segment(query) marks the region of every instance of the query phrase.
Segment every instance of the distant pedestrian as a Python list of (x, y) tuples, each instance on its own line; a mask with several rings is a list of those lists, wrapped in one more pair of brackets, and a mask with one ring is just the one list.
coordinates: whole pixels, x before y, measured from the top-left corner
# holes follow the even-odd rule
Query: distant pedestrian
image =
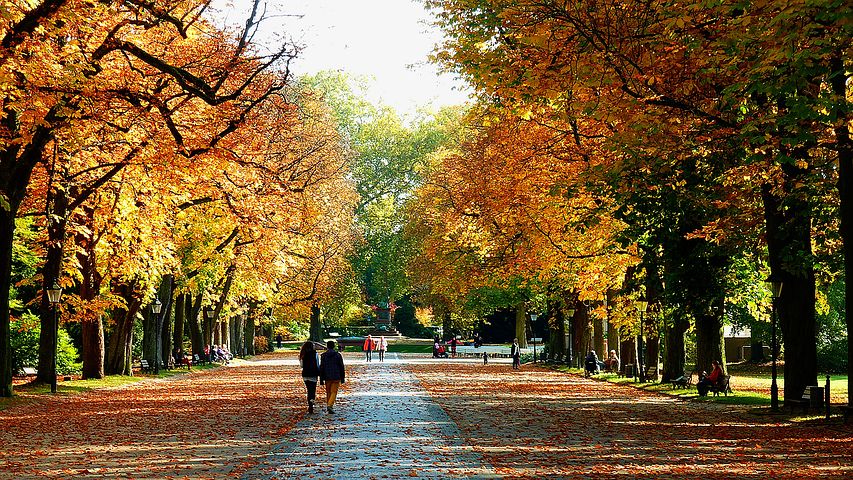
[(306, 387), (308, 407), (308, 413), (314, 413), (314, 408), (316, 393), (317, 383), (319, 379), (320, 371), (319, 367), (320, 361), (313, 342), (309, 340), (305, 342), (301, 348), (299, 355), (299, 359), (302, 370), (301, 374)]
[(388, 347), (388, 343), (386, 338), (384, 336), (380, 336), (376, 348), (379, 353), (379, 358), (380, 362), (384, 362), (384, 358)]
[(517, 337), (515, 338), (511, 347), (512, 367), (514, 369), (520, 369), (520, 348)]
[(327, 413), (334, 413), (334, 406), (339, 386), (345, 382), (345, 369), (342, 356), (339, 352), (335, 350), (335, 342), (331, 340), (327, 342), (327, 351), (322, 354), (320, 358), (320, 366), (319, 379), (321, 385), (325, 385), (327, 408)]
[(368, 363), (372, 361), (372, 352), (375, 348), (375, 341), (373, 340), (371, 335), (368, 335), (365, 340), (363, 346), (363, 350), (365, 354), (365, 359)]
[(484, 351), (482, 354), (483, 362), (484, 365), (488, 364), (488, 356), (487, 352)]
[(451, 349), (451, 353), (452, 357), (456, 358), (456, 349), (458, 341), (455, 336), (451, 339), (450, 343)]
[(283, 338), (281, 334), (277, 334), (276, 339), (277, 344), (277, 348), (280, 349), (282, 348), (282, 344)]

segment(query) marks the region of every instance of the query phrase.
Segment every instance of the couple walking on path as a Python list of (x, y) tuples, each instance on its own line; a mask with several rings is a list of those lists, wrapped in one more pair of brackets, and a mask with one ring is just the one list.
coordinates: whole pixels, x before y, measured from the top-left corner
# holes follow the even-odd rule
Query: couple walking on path
[(306, 387), (309, 413), (314, 413), (314, 407), (317, 384), (325, 385), (327, 413), (334, 413), (334, 405), (340, 385), (345, 382), (345, 369), (342, 356), (336, 349), (334, 341), (327, 341), (326, 351), (321, 356), (317, 353), (314, 343), (309, 340), (304, 343), (300, 351), (299, 358), (302, 369), (302, 377)]
[(363, 350), (365, 353), (365, 362), (372, 362), (372, 352), (375, 350), (379, 352), (379, 358), (380, 362), (384, 362), (384, 357), (388, 347), (387, 339), (383, 336), (380, 336), (378, 340), (373, 339), (371, 335), (368, 334), (363, 345)]

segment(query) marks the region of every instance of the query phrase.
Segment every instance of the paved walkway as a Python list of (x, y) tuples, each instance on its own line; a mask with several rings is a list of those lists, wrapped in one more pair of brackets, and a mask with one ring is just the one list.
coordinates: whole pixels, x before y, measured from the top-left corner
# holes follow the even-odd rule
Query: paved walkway
[(470, 478), (483, 479), (500, 478), (470, 446), (466, 446), (456, 425), (430, 397), (411, 374), (404, 371), (397, 356), (390, 353), (383, 364), (375, 360), (369, 364), (348, 358), (348, 388), (340, 393), (334, 414), (325, 414), (323, 387), (318, 390), (318, 413), (305, 416), (256, 468), (246, 473), (243, 479), (272, 478), (399, 478), (403, 477), (436, 479), (455, 478)]

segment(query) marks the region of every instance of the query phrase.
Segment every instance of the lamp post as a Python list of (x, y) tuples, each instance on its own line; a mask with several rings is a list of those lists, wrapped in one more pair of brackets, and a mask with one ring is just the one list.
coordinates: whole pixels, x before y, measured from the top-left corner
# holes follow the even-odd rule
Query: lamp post
[[(214, 316), (214, 311), (211, 309), (205, 309), (205, 320), (206, 318), (205, 324), (207, 327), (207, 331), (212, 340), (213, 333), (213, 329), (212, 320)], [(206, 361), (210, 362), (211, 360), (212, 346), (208, 343), (209, 350), (206, 356)], [(203, 340), (206, 344), (208, 341), (208, 337)]]
[(162, 319), (160, 314), (162, 310), (162, 303), (159, 298), (155, 298), (154, 302), (151, 305), (151, 311), (155, 318), (155, 325), (156, 331), (155, 335), (156, 341), (156, 348), (154, 362), (154, 373), (159, 375), (159, 369), (162, 356)]
[(538, 318), (538, 314), (532, 313), (530, 315), (531, 327), (534, 352), (534, 357), (533, 362), (536, 363), (537, 361), (536, 337), (535, 327), (535, 323)]
[(771, 411), (775, 412), (779, 411), (778, 389), (777, 380), (777, 346), (776, 323), (777, 323), (776, 316), (777, 300), (781, 297), (783, 282), (772, 274), (765, 280), (765, 283), (771, 291), (772, 298), (771, 321), (771, 335), (772, 339), (771, 354), (772, 361), (771, 374)]
[(50, 380), (51, 393), (56, 393), (57, 387), (57, 377), (58, 323), (58, 305), (61, 298), (62, 290), (55, 281), (52, 286), (47, 289), (48, 302), (53, 306), (54, 312), (53, 330), (54, 330), (52, 350), (52, 370)]
[(565, 327), (568, 333), (568, 337), (567, 354), (566, 360), (567, 364), (571, 366), (573, 361), (573, 335), (572, 331), (573, 323), (573, 318), (575, 314), (576, 310), (575, 308), (569, 308), (565, 311), (567, 316), (565, 322)]
[(644, 345), (643, 346), (644, 314), (648, 307), (648, 301), (642, 299), (637, 302), (637, 309), (640, 314), (640, 327), (638, 335), (638, 348), (637, 357), (639, 371), (638, 376), (640, 382), (645, 382), (645, 374), (644, 355), (643, 351)]

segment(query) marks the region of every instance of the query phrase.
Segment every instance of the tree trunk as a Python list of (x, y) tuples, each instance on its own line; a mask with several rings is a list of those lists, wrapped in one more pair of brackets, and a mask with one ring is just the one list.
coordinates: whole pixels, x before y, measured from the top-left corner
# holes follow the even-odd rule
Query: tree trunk
[(153, 369), (157, 356), (156, 351), (156, 336), (158, 332), (156, 319), (151, 307), (152, 303), (147, 303), (142, 311), (143, 319), (142, 358), (146, 360)]
[(255, 321), (254, 312), (250, 310), (246, 323), (244, 333), (244, 340), (245, 350), (247, 355), (255, 355), (255, 345), (254, 341), (255, 329)]
[(515, 312), (515, 337), (518, 339), (520, 348), (528, 348), (527, 339), (527, 334), (526, 325), (527, 321), (526, 314), (526, 309), (524, 303), (520, 303), (516, 305)]
[(548, 322), (549, 326), (550, 340), (550, 358), (561, 362), (566, 357), (566, 340), (565, 315), (560, 300), (548, 299), (548, 312), (553, 318)]
[(632, 364), (637, 365), (636, 346), (636, 335), (622, 335), (623, 340), (620, 344), (620, 361), (623, 365)]
[(686, 370), (686, 333), (690, 326), (689, 321), (685, 316), (678, 314), (672, 319), (673, 324), (666, 327), (665, 339), (666, 345), (663, 366), (663, 372), (661, 382), (665, 383), (673, 379), (679, 378)]
[[(83, 362), (82, 379), (99, 379), (104, 377), (105, 342), (102, 316), (100, 311), (90, 311), (84, 308), (81, 320), (82, 347), (82, 358)], [(87, 305), (100, 295), (100, 290), (102, 278), (97, 269), (96, 245), (97, 241), (91, 237), (91, 233), (79, 232), (76, 237), (76, 242), (79, 247), (77, 258), (82, 279), (80, 285), (80, 299)], [(91, 206), (83, 207), (85, 223), (93, 231), (95, 211)]]
[(67, 214), (68, 202), (67, 189), (60, 187), (50, 188), (47, 203), (52, 206), (52, 214), (48, 216), (46, 251), (45, 263), (42, 268), (42, 288), (40, 304), (40, 323), (38, 369), (37, 381), (46, 383), (51, 382), (54, 352), (54, 306), (50, 304), (47, 294), (47, 289), (60, 280), (64, 250), (64, 245), (67, 229)]
[(319, 304), (315, 303), (311, 305), (310, 318), (310, 323), (309, 336), (311, 341), (320, 342), (324, 341), (323, 340), (321, 318), (320, 319), (321, 310)]
[(187, 308), (186, 310), (187, 300), (187, 294), (182, 293), (176, 296), (174, 317), (173, 340), (174, 348), (178, 349), (183, 353), (185, 353), (183, 344), (184, 338), (184, 330)]
[[(834, 126), (834, 132), (839, 169), (837, 186), (840, 200), (840, 234), (843, 242), (844, 262), (845, 294), (845, 313), (848, 344), (847, 353), (848, 377), (848, 392), (853, 392), (853, 376), (849, 373), (853, 364), (853, 342), (849, 341), (853, 333), (853, 183), (853, 143), (849, 132), (850, 113), (847, 100), (847, 87), (849, 79), (844, 63), (844, 51), (840, 48), (831, 58), (831, 70), (830, 84), (836, 100), (831, 104), (837, 119)], [(848, 394), (848, 406), (853, 408), (853, 395)]]
[(135, 284), (123, 284), (113, 287), (113, 294), (123, 297), (127, 309), (114, 309), (113, 314), (114, 325), (109, 344), (105, 372), (111, 374), (132, 375), (132, 362), (133, 326), (137, 312), (141, 307), (141, 297), (135, 290)]
[[(774, 195), (770, 186), (766, 185), (761, 189), (764, 203), (770, 269), (772, 274), (783, 282), (782, 294), (777, 303), (777, 312), (785, 353), (784, 376), (785, 383), (784, 398), (799, 400), (807, 386), (817, 384), (815, 296), (815, 277), (812, 265), (811, 236), (811, 211), (807, 200), (798, 199), (793, 195), (786, 195), (784, 208), (780, 199)], [(794, 189), (798, 179), (805, 172), (785, 163), (782, 168), (785, 173), (786, 191)]]
[(12, 375), (12, 367), (10, 337), (10, 321), (9, 298), (11, 286), (11, 272), (12, 248), (15, 226), (15, 220), (18, 204), (14, 203), (13, 208), (6, 209), (4, 205), (0, 205), (0, 396), (9, 397), (13, 396)]
[(204, 348), (205, 346), (203, 332), (199, 320), (199, 316), (201, 309), (202, 295), (200, 294), (196, 297), (193, 304), (192, 295), (188, 293), (186, 305), (187, 311), (187, 319), (190, 329), (190, 337), (192, 354), (197, 355), (201, 358), (205, 358)]
[(696, 337), (697, 360), (696, 371), (711, 371), (711, 362), (715, 360), (720, 362), (724, 371), (726, 371), (726, 366), (723, 346), (722, 323), (721, 316), (712, 311), (696, 314), (696, 327), (695, 325)]
[(593, 326), (593, 343), (594, 349), (600, 359), (608, 358), (605, 349), (604, 333), (606, 318), (599, 318), (596, 316), (591, 318)]

